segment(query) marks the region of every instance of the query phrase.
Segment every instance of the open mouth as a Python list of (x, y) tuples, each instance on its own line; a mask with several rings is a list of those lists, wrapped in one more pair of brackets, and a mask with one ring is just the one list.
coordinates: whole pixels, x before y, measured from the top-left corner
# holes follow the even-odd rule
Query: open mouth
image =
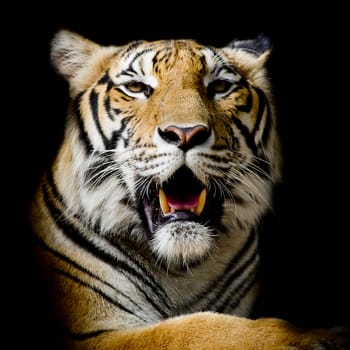
[(198, 222), (210, 226), (217, 226), (219, 223), (222, 199), (214, 196), (215, 191), (210, 190), (194, 176), (191, 170), (186, 167), (182, 167), (175, 173), (173, 177), (159, 188), (154, 184), (150, 196), (143, 201), (143, 208), (148, 226), (151, 234), (159, 227), (170, 222), (185, 220)]

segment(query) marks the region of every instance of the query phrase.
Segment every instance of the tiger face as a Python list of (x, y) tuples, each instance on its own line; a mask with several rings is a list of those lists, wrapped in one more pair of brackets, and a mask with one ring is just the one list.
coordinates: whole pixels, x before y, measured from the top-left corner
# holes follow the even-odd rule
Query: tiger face
[(136, 41), (120, 47), (103, 47), (68, 31), (60, 31), (52, 42), (52, 61), (57, 70), (69, 83), (72, 102), (67, 120), (66, 135), (55, 164), (54, 179), (67, 202), (68, 209), (85, 220), (86, 224), (111, 241), (121, 237), (134, 240), (146, 246), (156, 259), (174, 265), (191, 265), (208, 257), (224, 237), (235, 235), (254, 226), (269, 207), (273, 185), (279, 178), (280, 160), (280, 148), (277, 136), (271, 89), (265, 65), (270, 52), (269, 42), (263, 36), (254, 41), (236, 41), (223, 48), (205, 46), (191, 40)]

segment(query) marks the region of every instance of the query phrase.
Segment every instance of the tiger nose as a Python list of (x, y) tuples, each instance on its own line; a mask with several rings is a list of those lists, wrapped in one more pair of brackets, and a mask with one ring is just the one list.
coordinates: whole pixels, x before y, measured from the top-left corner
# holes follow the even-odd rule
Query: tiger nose
[(159, 134), (163, 140), (164, 140), (168, 143), (173, 144), (184, 151), (187, 151), (195, 146), (203, 144), (210, 136), (210, 130), (206, 127), (202, 125), (198, 125), (191, 127), (185, 127), (169, 126), (163, 131), (159, 128)]

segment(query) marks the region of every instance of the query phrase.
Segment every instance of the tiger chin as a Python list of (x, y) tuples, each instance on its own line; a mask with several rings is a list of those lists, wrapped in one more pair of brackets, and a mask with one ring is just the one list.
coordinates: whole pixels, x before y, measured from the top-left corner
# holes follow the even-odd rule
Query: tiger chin
[(168, 349), (346, 349), (345, 338), (339, 333), (324, 329), (300, 329), (284, 320), (273, 318), (250, 318), (259, 290), (259, 225), (263, 217), (271, 208), (274, 188), (281, 178), (281, 153), (272, 88), (266, 65), (272, 49), (270, 39), (263, 35), (245, 40), (235, 40), (221, 48), (203, 45), (193, 40), (134, 41), (121, 46), (103, 46), (68, 30), (59, 30), (51, 41), (51, 58), (54, 69), (68, 82), (70, 99), (65, 122), (65, 133), (52, 165), (43, 175), (30, 207), (30, 217), (34, 239), (33, 251), (52, 306), (52, 313), (57, 320), (61, 349)]

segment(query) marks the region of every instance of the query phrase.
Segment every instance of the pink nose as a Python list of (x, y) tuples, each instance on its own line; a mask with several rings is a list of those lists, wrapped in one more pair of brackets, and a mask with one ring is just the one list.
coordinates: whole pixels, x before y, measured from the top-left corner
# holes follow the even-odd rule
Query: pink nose
[(198, 125), (191, 127), (185, 127), (169, 126), (163, 131), (159, 129), (159, 134), (166, 142), (177, 145), (181, 149), (185, 151), (197, 145), (203, 144), (208, 138), (210, 134), (210, 130), (206, 127), (202, 125)]

